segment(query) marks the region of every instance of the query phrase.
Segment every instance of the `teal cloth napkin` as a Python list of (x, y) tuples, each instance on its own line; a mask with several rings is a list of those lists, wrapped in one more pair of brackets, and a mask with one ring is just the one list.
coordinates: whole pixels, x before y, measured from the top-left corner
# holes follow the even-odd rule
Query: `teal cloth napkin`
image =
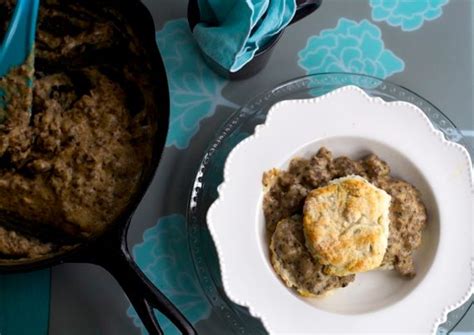
[(0, 275), (0, 335), (47, 335), (49, 324), (50, 300), (51, 274), (49, 269), (27, 273), (3, 275)]
[(200, 22), (193, 28), (193, 34), (200, 48), (206, 55), (226, 69), (235, 72), (239, 70), (254, 57), (255, 53), (290, 23), (296, 11), (295, 0), (199, 0)]

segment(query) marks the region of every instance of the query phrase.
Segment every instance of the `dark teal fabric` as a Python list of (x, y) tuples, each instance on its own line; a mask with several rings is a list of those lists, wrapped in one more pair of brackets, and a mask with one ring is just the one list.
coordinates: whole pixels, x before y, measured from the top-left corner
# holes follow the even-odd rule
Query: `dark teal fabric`
[(50, 269), (30, 273), (20, 274), (4, 275), (0, 276), (0, 335), (44, 335), (48, 333), (49, 310), (50, 300), (50, 279), (51, 281)]

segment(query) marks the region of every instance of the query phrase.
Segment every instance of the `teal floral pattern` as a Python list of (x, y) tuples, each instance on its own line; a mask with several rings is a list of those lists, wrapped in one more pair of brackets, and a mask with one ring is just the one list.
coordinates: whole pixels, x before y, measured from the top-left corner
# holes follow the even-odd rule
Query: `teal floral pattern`
[(200, 55), (198, 47), (185, 19), (180, 19), (167, 22), (161, 31), (157, 32), (156, 39), (162, 55), (169, 81), (171, 104), (171, 114), (170, 127), (166, 146), (174, 146), (181, 150), (188, 147), (190, 139), (198, 132), (201, 120), (211, 116), (215, 111), (217, 105), (234, 105), (222, 97), (221, 92), (227, 81), (220, 77), (207, 67)]
[(390, 50), (385, 48), (380, 29), (375, 25), (366, 20), (358, 22), (344, 18), (340, 18), (335, 28), (323, 30), (320, 34), (309, 38), (305, 47), (298, 54), (299, 58), (298, 63), (308, 74), (331, 72), (347, 72), (365, 74), (374, 76), (384, 79), (396, 73), (404, 70), (405, 65), (403, 60), (401, 59)]
[[(135, 260), (148, 277), (180, 310), (193, 323), (207, 317), (210, 312), (210, 307), (204, 294), (201, 290), (198, 280), (194, 272), (193, 265), (187, 242), (186, 225), (184, 216), (175, 214), (161, 218), (155, 226), (145, 231), (142, 243), (135, 245), (133, 252)], [(159, 322), (166, 334), (181, 334), (171, 322), (156, 311)], [(147, 334), (145, 329), (132, 306), (126, 311), (128, 316), (132, 318), (135, 325), (141, 329), (142, 334)]]
[(400, 27), (404, 31), (413, 31), (419, 29), (423, 25), (425, 21), (429, 21), (437, 19), (442, 15), (443, 11), (442, 7), (447, 4), (450, 0), (370, 0), (370, 5), (372, 8), (372, 16), (373, 20), (378, 22), (383, 21), (392, 26)]

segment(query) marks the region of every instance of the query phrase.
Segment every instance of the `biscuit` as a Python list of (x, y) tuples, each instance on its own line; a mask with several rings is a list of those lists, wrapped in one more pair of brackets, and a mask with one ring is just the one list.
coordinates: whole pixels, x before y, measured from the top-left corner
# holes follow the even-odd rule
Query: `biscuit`
[(311, 256), (305, 245), (302, 221), (301, 216), (293, 216), (293, 217), (281, 220), (277, 225), (271, 239), (270, 247), (271, 257), (271, 262), (275, 271), (281, 278), (288, 287), (293, 288), (302, 296), (307, 297), (320, 296), (334, 289), (346, 286), (354, 280), (354, 275), (339, 277), (325, 274), (323, 270), (323, 266)]
[(328, 185), (311, 191), (305, 200), (303, 224), (306, 244), (313, 257), (326, 266), (325, 270), (327, 274), (341, 276), (367, 271), (379, 267), (382, 262), (388, 245), (389, 225), (389, 212), (391, 197), (383, 190), (376, 187), (360, 176), (351, 175), (331, 181)]

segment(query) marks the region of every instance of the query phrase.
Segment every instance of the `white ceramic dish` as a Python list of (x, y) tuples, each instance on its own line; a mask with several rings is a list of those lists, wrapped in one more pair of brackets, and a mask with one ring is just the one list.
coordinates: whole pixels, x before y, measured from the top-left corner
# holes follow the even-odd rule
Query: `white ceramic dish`
[[(395, 333), (431, 333), (445, 319), (448, 312), (466, 300), (472, 291), (473, 243), (473, 219), (474, 189), (470, 158), (463, 146), (445, 140), (441, 132), (435, 130), (426, 116), (415, 106), (405, 102), (385, 102), (379, 98), (371, 98), (356, 86), (347, 86), (315, 99), (284, 101), (273, 106), (264, 125), (257, 127), (256, 133), (239, 144), (230, 154), (225, 165), (224, 182), (219, 188), (219, 197), (208, 211), (208, 225), (218, 250), (224, 287), (229, 297), (235, 302), (248, 307), (252, 315), (261, 318), (267, 330), (273, 334), (344, 333), (390, 332)], [(293, 156), (308, 156), (324, 145), (336, 155), (346, 155), (355, 158), (372, 151), (388, 162), (394, 174), (414, 184), (421, 192), (429, 213), (429, 222), (416, 257), (417, 276), (412, 281), (401, 278), (391, 271), (373, 271), (357, 275), (355, 282), (325, 298), (301, 298), (285, 286), (274, 272), (269, 260), (263, 219), (261, 178), (263, 172), (273, 167), (285, 167)]]

